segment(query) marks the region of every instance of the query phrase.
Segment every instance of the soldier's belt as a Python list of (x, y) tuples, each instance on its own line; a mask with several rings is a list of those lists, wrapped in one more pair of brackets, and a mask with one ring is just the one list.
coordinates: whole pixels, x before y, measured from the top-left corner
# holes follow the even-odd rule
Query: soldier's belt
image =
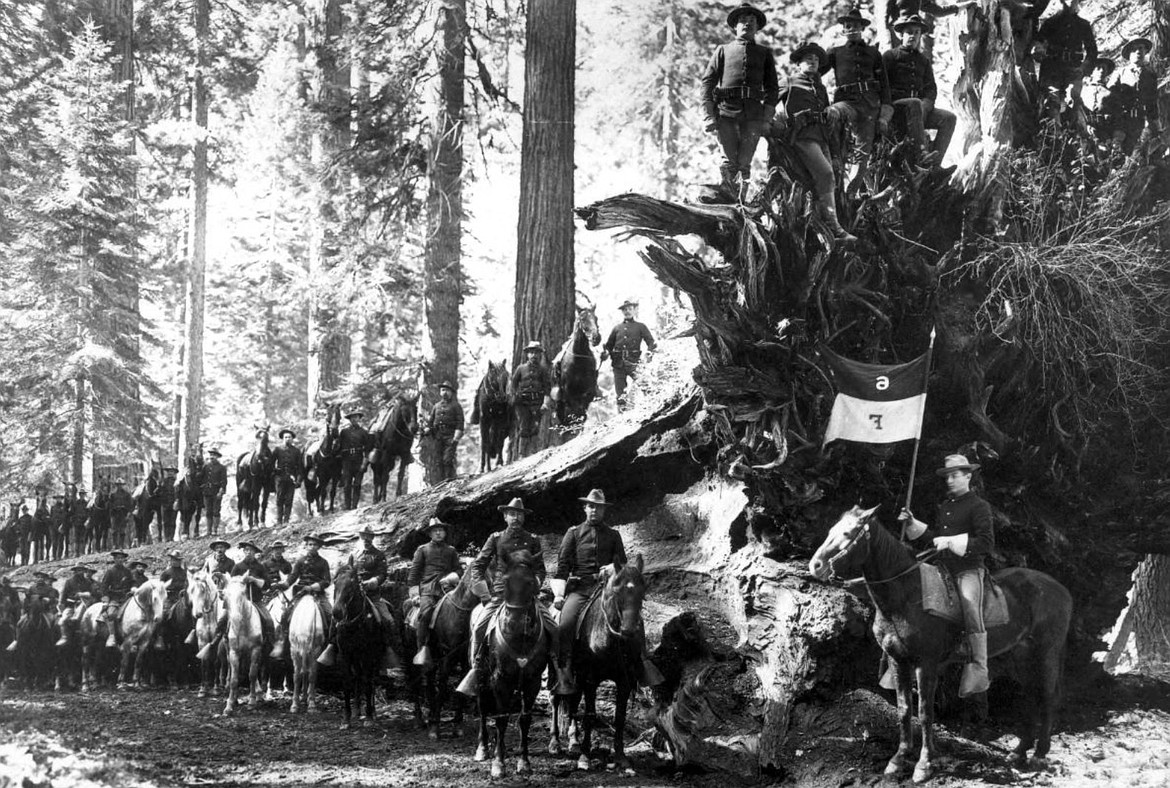
[(881, 86), (879, 80), (863, 80), (856, 82), (836, 86), (835, 94), (849, 95), (854, 94), (861, 95), (867, 92), (880, 92)]
[(356, 454), (360, 454), (363, 450), (360, 448), (353, 448), (349, 449), (342, 450), (342, 454), (349, 456)]
[(714, 89), (714, 96), (719, 100), (730, 98), (751, 99), (762, 99), (764, 95), (763, 89), (749, 86), (736, 86), (725, 88), (721, 87)]
[(1084, 57), (1083, 53), (1077, 52), (1050, 52), (1045, 59), (1060, 62), (1067, 62), (1080, 64), (1084, 61)]
[(892, 98), (895, 100), (910, 98), (922, 98), (923, 96), (922, 92), (916, 89), (900, 89), (894, 93), (892, 90)]
[(827, 112), (822, 110), (807, 109), (796, 112), (792, 115), (792, 119), (795, 126), (804, 127), (815, 125), (827, 124), (828, 121)]

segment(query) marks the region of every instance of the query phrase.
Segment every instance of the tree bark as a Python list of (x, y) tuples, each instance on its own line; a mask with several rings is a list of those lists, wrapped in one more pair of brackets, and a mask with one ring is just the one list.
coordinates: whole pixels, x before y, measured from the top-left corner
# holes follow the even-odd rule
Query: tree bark
[(514, 364), (522, 360), (522, 347), (529, 341), (538, 340), (549, 350), (558, 347), (570, 333), (575, 315), (575, 278), (573, 237), (575, 54), (576, 0), (530, 0), (527, 13), (522, 148), (515, 300)]
[(1134, 618), (1133, 627), (1138, 663), (1142, 669), (1163, 668), (1170, 664), (1170, 555), (1152, 554), (1144, 559), (1136, 572), (1133, 598)]

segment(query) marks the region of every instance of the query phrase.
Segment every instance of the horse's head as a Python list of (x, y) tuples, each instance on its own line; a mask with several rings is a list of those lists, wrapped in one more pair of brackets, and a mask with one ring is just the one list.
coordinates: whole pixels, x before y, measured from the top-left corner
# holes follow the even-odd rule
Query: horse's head
[(583, 334), (587, 337), (591, 345), (596, 346), (600, 344), (601, 340), (601, 336), (597, 319), (595, 306), (590, 305), (585, 307), (578, 307), (575, 323), (574, 330)]
[(615, 564), (613, 574), (608, 578), (605, 591), (607, 606), (612, 606), (620, 620), (619, 632), (622, 638), (629, 639), (639, 636), (642, 631), (642, 621), (641, 614), (646, 588), (643, 572), (643, 557), (639, 554), (633, 561), (620, 566)]
[(360, 617), (364, 611), (364, 591), (357, 573), (349, 568), (345, 568), (334, 579), (334, 598), (332, 612), (334, 619), (338, 621), (352, 621)]
[(489, 360), (488, 365), (488, 369), (484, 379), (484, 385), (486, 389), (498, 398), (505, 397), (508, 381), (508, 371), (504, 360), (497, 364)]
[(868, 556), (870, 519), (878, 507), (863, 509), (855, 505), (840, 518), (830, 529), (825, 539), (815, 552), (809, 563), (809, 572), (818, 579), (823, 581), (834, 577), (845, 577), (857, 574)]
[(190, 575), (187, 588), (187, 594), (190, 601), (193, 614), (196, 619), (206, 616), (210, 620), (214, 618), (214, 608), (217, 596), (217, 591), (210, 577), (203, 573)]
[(396, 399), (398, 411), (396, 422), (404, 432), (412, 437), (417, 434), (419, 428), (418, 421), (418, 410), (419, 392), (399, 392)]
[(249, 585), (245, 582), (246, 576), (240, 575), (228, 577), (224, 583), (220, 592), (224, 602), (225, 607), (229, 610), (239, 610), (244, 601), (248, 601), (248, 591)]
[(148, 621), (161, 621), (164, 613), (166, 600), (166, 590), (163, 582), (157, 579), (150, 579), (139, 586), (135, 594), (135, 599), (142, 609)]
[(531, 604), (540, 588), (535, 569), (536, 559), (529, 550), (522, 550), (510, 554), (507, 567), (503, 574), (505, 602), (510, 605), (518, 606)]

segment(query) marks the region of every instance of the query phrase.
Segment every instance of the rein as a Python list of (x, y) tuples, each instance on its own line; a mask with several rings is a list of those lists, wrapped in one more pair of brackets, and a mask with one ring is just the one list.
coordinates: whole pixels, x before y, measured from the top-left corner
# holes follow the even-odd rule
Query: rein
[(914, 561), (909, 567), (890, 577), (876, 580), (871, 580), (865, 576), (864, 571), (860, 577), (844, 579), (837, 576), (835, 569), (836, 562), (848, 556), (861, 541), (862, 537), (869, 535), (869, 521), (866, 520), (835, 555), (827, 561), (830, 571), (831, 578), (844, 586), (849, 587), (863, 585), (867, 587), (889, 583), (899, 579), (911, 573), (916, 570), (937, 552), (936, 548), (930, 548), (916, 555)]

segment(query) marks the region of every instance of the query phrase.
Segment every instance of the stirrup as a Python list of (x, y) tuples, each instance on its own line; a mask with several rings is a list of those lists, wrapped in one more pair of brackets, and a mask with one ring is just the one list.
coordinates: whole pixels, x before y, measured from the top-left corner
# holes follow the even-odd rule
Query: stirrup
[(18, 641), (14, 639), (5, 649), (8, 652), (15, 652), (17, 648)]
[(330, 642), (325, 649), (316, 660), (318, 664), (329, 667), (335, 664), (336, 646)]
[(64, 635), (55, 642), (54, 647), (62, 647), (68, 644), (68, 640)]
[(207, 644), (197, 653), (196, 658), (201, 661), (210, 658), (213, 654), (219, 642), (219, 638), (215, 638)]
[(188, 636), (184, 640), (184, 644), (189, 645), (197, 645), (197, 637), (196, 633), (194, 629), (192, 629)]
[(424, 645), (418, 650), (411, 663), (417, 666), (428, 667), (432, 665), (433, 663), (429, 647), (429, 645)]
[(479, 668), (471, 668), (455, 690), (459, 693), (472, 698), (477, 697), (479, 685)]

